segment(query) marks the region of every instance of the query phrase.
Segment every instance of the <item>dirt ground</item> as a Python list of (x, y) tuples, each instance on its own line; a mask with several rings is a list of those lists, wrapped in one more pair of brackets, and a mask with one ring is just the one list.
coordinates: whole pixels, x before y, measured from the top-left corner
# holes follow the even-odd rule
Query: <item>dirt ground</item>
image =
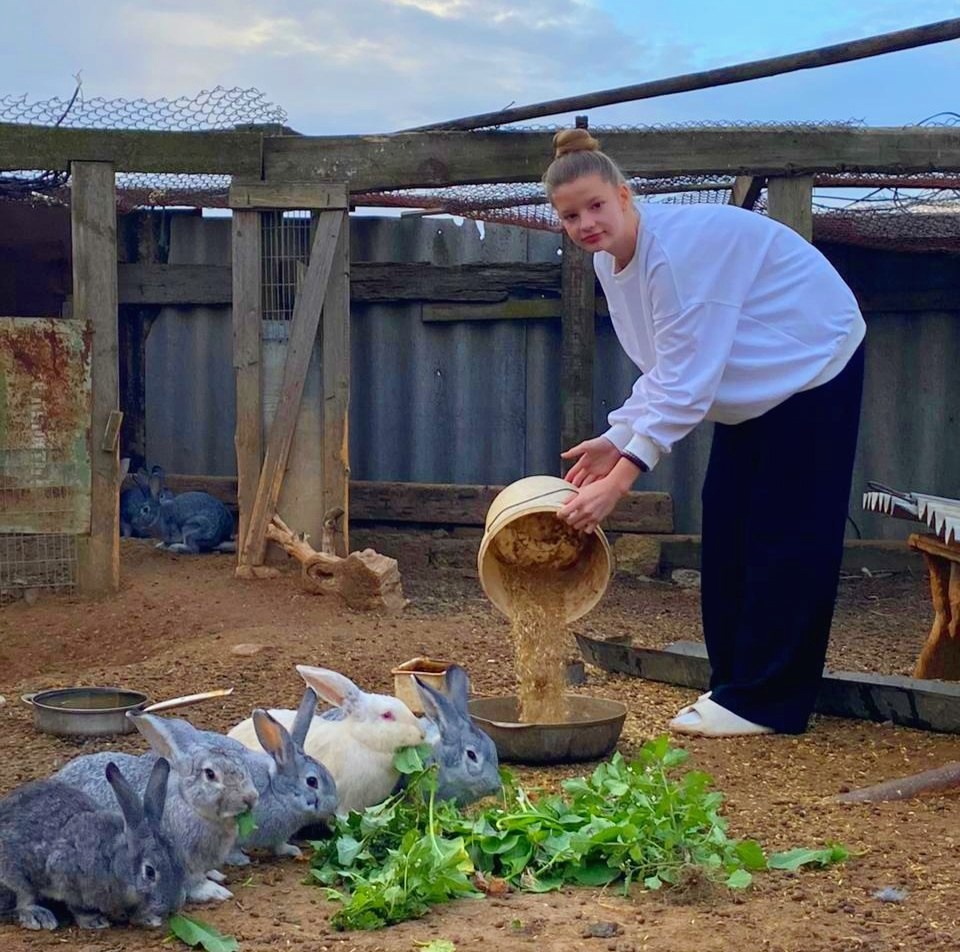
[[(821, 871), (759, 874), (749, 892), (676, 897), (635, 890), (626, 899), (614, 890), (572, 889), (548, 895), (520, 894), (441, 906), (424, 919), (373, 933), (334, 933), (327, 920), (333, 908), (318, 889), (304, 884), (304, 861), (262, 859), (251, 869), (228, 872), (236, 901), (193, 913), (239, 939), (242, 952), (279, 952), (287, 949), (408, 951), (432, 939), (448, 939), (459, 950), (536, 948), (542, 952), (577, 949), (664, 952), (743, 950), (798, 952), (960, 949), (959, 796), (855, 807), (828, 803), (823, 799), (847, 789), (960, 760), (960, 737), (914, 731), (884, 724), (816, 718), (806, 736), (682, 741), (691, 754), (689, 765), (710, 772), (725, 796), (731, 836), (755, 838), (769, 851), (841, 841), (857, 855), (848, 864)], [(186, 711), (200, 727), (225, 730), (257, 705), (295, 706), (302, 688), (294, 662), (334, 666), (371, 690), (392, 691), (391, 667), (420, 653), (465, 664), (478, 694), (513, 693), (507, 625), (484, 599), (476, 580), (448, 570), (403, 578), (410, 605), (400, 617), (382, 618), (345, 612), (329, 599), (300, 592), (294, 575), (259, 583), (234, 580), (231, 556), (174, 557), (136, 540), (122, 541), (122, 590), (116, 597), (96, 603), (55, 596), (0, 609), (0, 790), (49, 773), (75, 755), (109, 747), (134, 751), (144, 749), (138, 735), (113, 742), (75, 742), (37, 733), (20, 693), (68, 684), (118, 684), (143, 690), (155, 699), (233, 685), (234, 695)], [(844, 578), (828, 664), (837, 669), (908, 673), (932, 620), (925, 579), (918, 563), (917, 574)], [(578, 628), (596, 634), (632, 633), (641, 644), (700, 638), (697, 591), (666, 584), (617, 578), (601, 604)], [(630, 710), (619, 748), (627, 758), (645, 739), (663, 732), (668, 720), (694, 692), (588, 669), (583, 693), (625, 700)], [(122, 952), (163, 948), (163, 933), (118, 929), (96, 934), (69, 928), (41, 935), (0, 924), (0, 948), (7, 952), (68, 948), (80, 952)], [(560, 779), (590, 771), (592, 764), (542, 770), (515, 768), (526, 787), (554, 787)], [(613, 938), (585, 938), (592, 923), (617, 924)], [(874, 893), (889, 885), (906, 892), (904, 902), (881, 902)], [(240, 642), (263, 646), (252, 658), (230, 652)]]

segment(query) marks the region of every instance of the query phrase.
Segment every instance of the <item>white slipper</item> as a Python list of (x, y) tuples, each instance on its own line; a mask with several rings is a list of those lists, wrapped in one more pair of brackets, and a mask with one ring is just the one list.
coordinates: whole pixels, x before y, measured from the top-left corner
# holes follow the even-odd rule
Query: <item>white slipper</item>
[(671, 730), (677, 733), (713, 737), (726, 737), (772, 733), (773, 729), (767, 726), (753, 723), (716, 703), (709, 698), (703, 698), (690, 706), (689, 710), (681, 711), (669, 724)]
[[(694, 704), (689, 704), (680, 709), (677, 716), (689, 713), (694, 710)], [(711, 697), (713, 691), (708, 691), (698, 697), (697, 702), (702, 701)]]

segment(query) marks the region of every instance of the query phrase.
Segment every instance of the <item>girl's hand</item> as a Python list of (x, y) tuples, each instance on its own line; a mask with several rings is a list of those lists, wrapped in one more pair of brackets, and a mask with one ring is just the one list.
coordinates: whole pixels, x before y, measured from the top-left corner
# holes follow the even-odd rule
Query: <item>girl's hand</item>
[(592, 533), (601, 521), (611, 513), (621, 498), (629, 491), (640, 471), (638, 466), (626, 458), (619, 458), (615, 466), (606, 476), (591, 483), (580, 487), (579, 492), (557, 511), (557, 516), (578, 531)]
[(613, 469), (621, 457), (619, 451), (614, 444), (604, 437), (597, 437), (582, 442), (562, 453), (562, 459), (576, 459), (576, 463), (571, 468), (564, 478), (575, 486), (584, 487), (607, 476)]

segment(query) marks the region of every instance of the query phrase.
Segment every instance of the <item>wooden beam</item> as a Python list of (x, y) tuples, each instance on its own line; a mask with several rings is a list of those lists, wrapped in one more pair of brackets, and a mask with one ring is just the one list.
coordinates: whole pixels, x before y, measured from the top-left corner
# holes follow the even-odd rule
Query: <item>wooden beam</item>
[(235, 181), (230, 187), (228, 203), (231, 209), (251, 209), (274, 210), (291, 209), (298, 210), (349, 209), (349, 201), (346, 187), (341, 184), (324, 184), (313, 182), (304, 183), (298, 182), (285, 183), (281, 186), (261, 182), (245, 183)]
[(242, 547), (238, 547), (240, 567), (263, 565), (267, 527), (274, 515), (293, 438), (307, 371), (313, 351), (338, 238), (345, 215), (338, 211), (326, 211), (321, 213), (312, 248), (306, 279), (296, 299), (289, 338), (280, 399), (271, 425), (256, 495)]
[(232, 295), (232, 282), (231, 267), (226, 265), (177, 264), (138, 262), (118, 265), (119, 302), (123, 305), (190, 306), (198, 305), (205, 306), (230, 305)]
[(239, 498), (238, 540), (237, 551), (241, 552), (256, 498), (263, 456), (263, 437), (261, 327), (262, 319), (260, 214), (255, 211), (235, 211), (232, 218), (233, 330), (233, 362), (236, 384), (236, 408), (235, 443), (238, 477), (236, 494)]
[(159, 172), (210, 174), (233, 174), (260, 177), (262, 134), (219, 131), (199, 132), (181, 132), (80, 129), (11, 124), (0, 124), (0, 170), (68, 170), (72, 161), (111, 161), (118, 172)]
[(350, 345), (350, 284), (349, 217), (344, 215), (334, 254), (327, 292), (323, 307), (321, 344), (323, 403), (322, 460), (321, 487), (324, 514), (341, 508), (342, 515), (331, 523), (330, 536), (334, 554), (345, 557), (349, 552), (349, 479), (350, 473), (348, 427), (351, 368)]
[(595, 346), (596, 279), (594, 274), (592, 254), (579, 248), (564, 234), (562, 247), (561, 274), (561, 444), (564, 451), (593, 435), (593, 369)]
[(425, 303), (421, 310), (421, 320), (425, 323), (446, 323), (468, 321), (556, 319), (561, 317), (562, 305), (559, 298), (510, 298), (490, 304), (484, 303), (440, 304)]
[[(628, 176), (649, 177), (697, 174), (768, 176), (852, 171), (894, 173), (960, 170), (960, 130), (953, 128), (820, 128), (805, 130), (723, 128), (691, 129), (661, 129), (600, 134), (602, 147)], [(537, 182), (552, 155), (550, 132), (442, 132), (380, 136), (322, 137), (271, 137), (264, 139), (264, 180), (271, 183), (344, 178), (351, 191), (484, 183)]]
[(89, 437), (91, 468), (91, 520), (89, 534), (77, 537), (78, 567), (78, 589), (84, 595), (104, 595), (119, 589), (119, 519), (118, 500), (119, 458), (115, 440), (106, 451), (102, 447), (102, 440), (114, 412), (118, 410), (117, 251), (116, 202), (113, 165), (100, 162), (74, 162), (71, 167), (72, 184), (71, 219), (73, 258), (73, 313), (76, 318), (86, 321), (91, 335), (91, 417)]
[(797, 176), (792, 178), (772, 177), (767, 182), (768, 212), (770, 217), (787, 225), (797, 232), (808, 241), (812, 241), (813, 231), (812, 197), (813, 179), (809, 176)]
[(758, 199), (766, 182), (766, 178), (754, 176), (737, 176), (734, 183), (728, 203), (745, 209), (752, 210)]

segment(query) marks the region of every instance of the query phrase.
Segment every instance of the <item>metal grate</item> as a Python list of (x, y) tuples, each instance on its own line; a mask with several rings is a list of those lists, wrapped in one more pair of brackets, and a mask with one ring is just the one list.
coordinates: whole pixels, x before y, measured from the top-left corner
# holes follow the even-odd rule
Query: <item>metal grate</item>
[(76, 486), (84, 476), (77, 464), (65, 461), (46, 449), (13, 449), (0, 446), (0, 509), (5, 530), (23, 525), (24, 531), (7, 531), (0, 533), (0, 605), (41, 590), (61, 592), (74, 592), (77, 582), (77, 555), (76, 534), (56, 531), (71, 523), (76, 513)]
[(262, 251), (262, 312), (265, 331), (273, 324), (290, 322), (292, 316), (298, 288), (305, 276), (309, 258), (311, 227), (311, 217), (308, 211), (278, 211), (260, 214)]

